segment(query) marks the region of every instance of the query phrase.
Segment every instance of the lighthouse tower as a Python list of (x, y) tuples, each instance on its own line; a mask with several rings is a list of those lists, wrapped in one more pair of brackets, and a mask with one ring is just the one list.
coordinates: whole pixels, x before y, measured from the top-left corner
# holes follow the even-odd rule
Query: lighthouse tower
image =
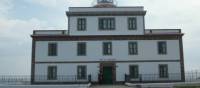
[(97, 0), (97, 4), (93, 7), (105, 8), (109, 8), (116, 7), (115, 3), (114, 5), (114, 0)]

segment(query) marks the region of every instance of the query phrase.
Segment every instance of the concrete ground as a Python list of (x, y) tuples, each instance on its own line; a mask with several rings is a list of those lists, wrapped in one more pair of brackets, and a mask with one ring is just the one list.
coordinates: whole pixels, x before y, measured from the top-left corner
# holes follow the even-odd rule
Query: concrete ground
[(89, 88), (133, 88), (135, 87), (130, 87), (123, 85), (93, 85)]

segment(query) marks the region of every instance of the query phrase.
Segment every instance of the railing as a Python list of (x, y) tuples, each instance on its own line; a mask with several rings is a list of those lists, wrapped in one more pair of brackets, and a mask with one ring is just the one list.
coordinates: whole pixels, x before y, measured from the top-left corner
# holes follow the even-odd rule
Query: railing
[(125, 81), (128, 82), (160, 82), (165, 81), (163, 82), (170, 81), (181, 81), (181, 74), (179, 73), (169, 73), (171, 74), (167, 74), (169, 75), (165, 77), (160, 77), (160, 75), (158, 74), (142, 74), (138, 75), (138, 77), (137, 78), (133, 78), (129, 75), (125, 74)]
[[(83, 78), (81, 78), (76, 75), (60, 75), (52, 78), (48, 78), (48, 76), (44, 75), (38, 75), (34, 77), (34, 83), (90, 83), (91, 81), (91, 77), (92, 79), (91, 75), (86, 76)], [(15, 85), (19, 85), (24, 84), (22, 85), (27, 85), (31, 84), (31, 77), (29, 76), (20, 76), (14, 75), (16, 76), (0, 76), (0, 84), (6, 84)]]
[(35, 82), (61, 82), (68, 83), (66, 82), (73, 83), (86, 83), (91, 82), (91, 75), (90, 75), (83, 77), (79, 77), (76, 75), (59, 75), (55, 77), (51, 78), (47, 78), (49, 77), (45, 75), (37, 75), (33, 78), (35, 78), (34, 81)]
[[(149, 82), (164, 81), (181, 81), (181, 74), (179, 73), (172, 73), (168, 74), (168, 77), (164, 78), (159, 77), (159, 74), (140, 74), (137, 79), (136, 77), (135, 79), (130, 77), (130, 75), (125, 74), (125, 82)], [(198, 71), (194, 71), (192, 72), (186, 72), (185, 75), (185, 82), (200, 82), (200, 72)]]
[(0, 84), (8, 84), (15, 85), (20, 84), (18, 85), (22, 84), (26, 85), (30, 84), (31, 77), (29, 76), (13, 75), (2, 75), (4, 76), (0, 76)]
[(68, 35), (68, 30), (35, 30), (33, 33), (33, 35)]
[(185, 75), (186, 82), (200, 82), (200, 72), (198, 71), (192, 71), (190, 72), (186, 72)]
[(145, 34), (181, 34), (181, 30), (179, 29), (146, 29), (145, 32)]
[[(55, 77), (55, 80), (50, 80), (49, 81), (48, 76), (44, 75), (36, 75), (34, 78), (34, 82), (43, 83), (47, 82), (51, 83), (88, 83), (92, 82), (92, 78), (93, 80), (97, 79), (100, 80), (99, 76), (93, 76), (89, 75), (83, 78), (80, 78), (76, 75), (59, 75)], [(162, 82), (171, 81), (181, 81), (181, 73), (172, 73), (168, 74), (168, 77), (164, 78), (160, 78), (160, 75), (158, 74), (141, 74), (137, 77), (139, 78), (131, 78), (131, 76), (127, 74), (126, 73), (124, 81), (127, 82), (135, 82), (139, 83), (148, 82), (159, 82), (164, 81)], [(4, 75), (0, 76), (0, 84), (19, 85), (24, 84), (22, 85), (27, 85), (31, 84), (31, 76), (12, 75), (11, 75)], [(192, 72), (186, 72), (185, 75), (185, 81), (188, 82), (200, 82), (200, 71), (194, 71)]]

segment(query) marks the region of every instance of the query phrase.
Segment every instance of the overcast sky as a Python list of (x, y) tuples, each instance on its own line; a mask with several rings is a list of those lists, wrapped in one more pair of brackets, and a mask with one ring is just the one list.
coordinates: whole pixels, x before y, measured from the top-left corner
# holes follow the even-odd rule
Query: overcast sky
[[(31, 66), (30, 67), (31, 59), (31, 39), (30, 34), (32, 34), (32, 31), (37, 29), (50, 29), (55, 28), (53, 29), (67, 30), (67, 18), (65, 14), (69, 7), (88, 7), (94, 5), (92, 0), (0, 0), (0, 74), (7, 75), (14, 75), (12, 74), (21, 75), (29, 75)], [(165, 29), (181, 29), (185, 33), (184, 40), (184, 44), (185, 62), (186, 70), (200, 70), (200, 50), (199, 52), (200, 46), (200, 41), (199, 37), (200, 27), (200, 0), (118, 0), (118, 6), (144, 6), (145, 10), (147, 10), (146, 21), (146, 29), (153, 29), (158, 28)]]

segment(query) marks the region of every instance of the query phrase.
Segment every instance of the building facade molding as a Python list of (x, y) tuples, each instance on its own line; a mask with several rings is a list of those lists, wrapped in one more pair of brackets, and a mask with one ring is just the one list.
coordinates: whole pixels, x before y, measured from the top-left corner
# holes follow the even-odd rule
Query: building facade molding
[(112, 63), (110, 62), (115, 63), (139, 63), (154, 62), (180, 62), (180, 60), (131, 60), (127, 61), (36, 61), (35, 64), (43, 64), (52, 63), (56, 64), (69, 63)]
[(107, 40), (180, 40), (178, 39), (182, 38), (183, 34), (169, 34), (163, 35), (165, 34), (159, 35), (161, 34), (154, 35), (156, 34), (152, 35), (150, 34), (148, 35), (101, 35), (97, 36), (99, 35), (94, 36), (96, 35), (91, 36), (93, 35), (89, 36), (67, 36), (63, 35), (65, 36), (59, 35), (61, 36), (57, 35), (55, 36), (43, 35), (39, 36), (35, 35), (37, 36), (33, 35), (31, 37), (36, 41), (92, 41)]
[(66, 15), (69, 16), (139, 16), (137, 15), (145, 16), (146, 15), (146, 11), (99, 11), (97, 12), (66, 12)]

